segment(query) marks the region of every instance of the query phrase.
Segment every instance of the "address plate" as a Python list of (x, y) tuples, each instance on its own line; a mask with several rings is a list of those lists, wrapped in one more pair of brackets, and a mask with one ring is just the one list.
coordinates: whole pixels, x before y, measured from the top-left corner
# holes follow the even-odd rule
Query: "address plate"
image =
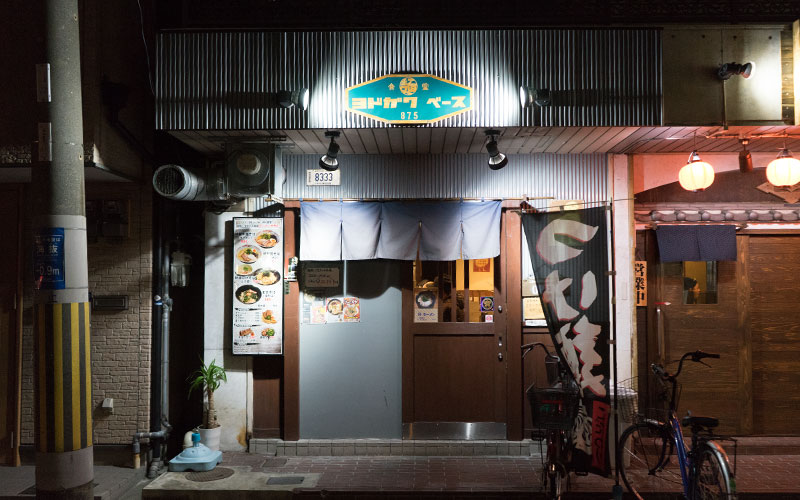
[(312, 170), (307, 170), (306, 186), (327, 185), (332, 185), (339, 186), (341, 182), (340, 174), (341, 174), (339, 170), (329, 171), (322, 169), (316, 169)]

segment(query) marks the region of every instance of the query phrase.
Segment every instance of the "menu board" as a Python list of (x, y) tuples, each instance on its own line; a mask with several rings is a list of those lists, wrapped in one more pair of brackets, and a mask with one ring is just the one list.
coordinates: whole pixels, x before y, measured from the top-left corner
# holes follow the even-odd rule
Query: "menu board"
[(232, 316), (233, 354), (249, 355), (264, 354), (283, 355), (283, 278), (282, 274), (284, 259), (283, 218), (233, 218), (233, 281)]

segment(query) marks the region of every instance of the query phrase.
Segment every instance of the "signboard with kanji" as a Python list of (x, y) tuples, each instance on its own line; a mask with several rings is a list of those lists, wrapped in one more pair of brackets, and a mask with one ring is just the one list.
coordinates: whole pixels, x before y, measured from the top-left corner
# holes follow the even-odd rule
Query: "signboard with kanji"
[(636, 301), (636, 306), (647, 306), (647, 261), (635, 261), (634, 266), (634, 289)]
[(391, 74), (346, 88), (346, 110), (384, 122), (403, 124), (430, 123), (468, 111), (473, 107), (472, 88), (436, 76), (424, 74)]

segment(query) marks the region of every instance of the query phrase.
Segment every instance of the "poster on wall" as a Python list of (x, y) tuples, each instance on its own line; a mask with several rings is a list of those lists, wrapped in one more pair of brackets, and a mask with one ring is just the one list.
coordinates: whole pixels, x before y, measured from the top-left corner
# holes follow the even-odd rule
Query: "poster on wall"
[(414, 290), (414, 323), (433, 323), (438, 322), (438, 299), (437, 295), (438, 289), (434, 288), (419, 288)]
[(233, 218), (233, 284), (232, 315), (233, 355), (283, 355), (283, 277), (281, 273), (284, 267), (283, 218)]

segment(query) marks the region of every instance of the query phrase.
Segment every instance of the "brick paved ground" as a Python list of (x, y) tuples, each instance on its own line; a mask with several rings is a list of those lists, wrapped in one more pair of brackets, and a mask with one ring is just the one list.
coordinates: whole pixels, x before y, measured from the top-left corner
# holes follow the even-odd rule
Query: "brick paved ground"
[[(536, 457), (273, 457), (244, 453), (225, 453), (223, 465), (244, 465), (258, 471), (287, 474), (320, 473), (322, 477), (314, 490), (299, 492), (311, 496), (346, 496), (363, 498), (368, 496), (425, 497), (445, 496), (449, 498), (478, 496), (495, 498), (524, 497), (540, 490), (539, 475), (541, 460)], [(800, 498), (800, 455), (745, 455), (738, 457), (737, 476), (737, 489), (743, 498), (758, 494), (768, 494), (772, 498)], [(614, 480), (591, 475), (573, 478), (571, 486), (577, 497), (590, 498), (609, 498)]]

